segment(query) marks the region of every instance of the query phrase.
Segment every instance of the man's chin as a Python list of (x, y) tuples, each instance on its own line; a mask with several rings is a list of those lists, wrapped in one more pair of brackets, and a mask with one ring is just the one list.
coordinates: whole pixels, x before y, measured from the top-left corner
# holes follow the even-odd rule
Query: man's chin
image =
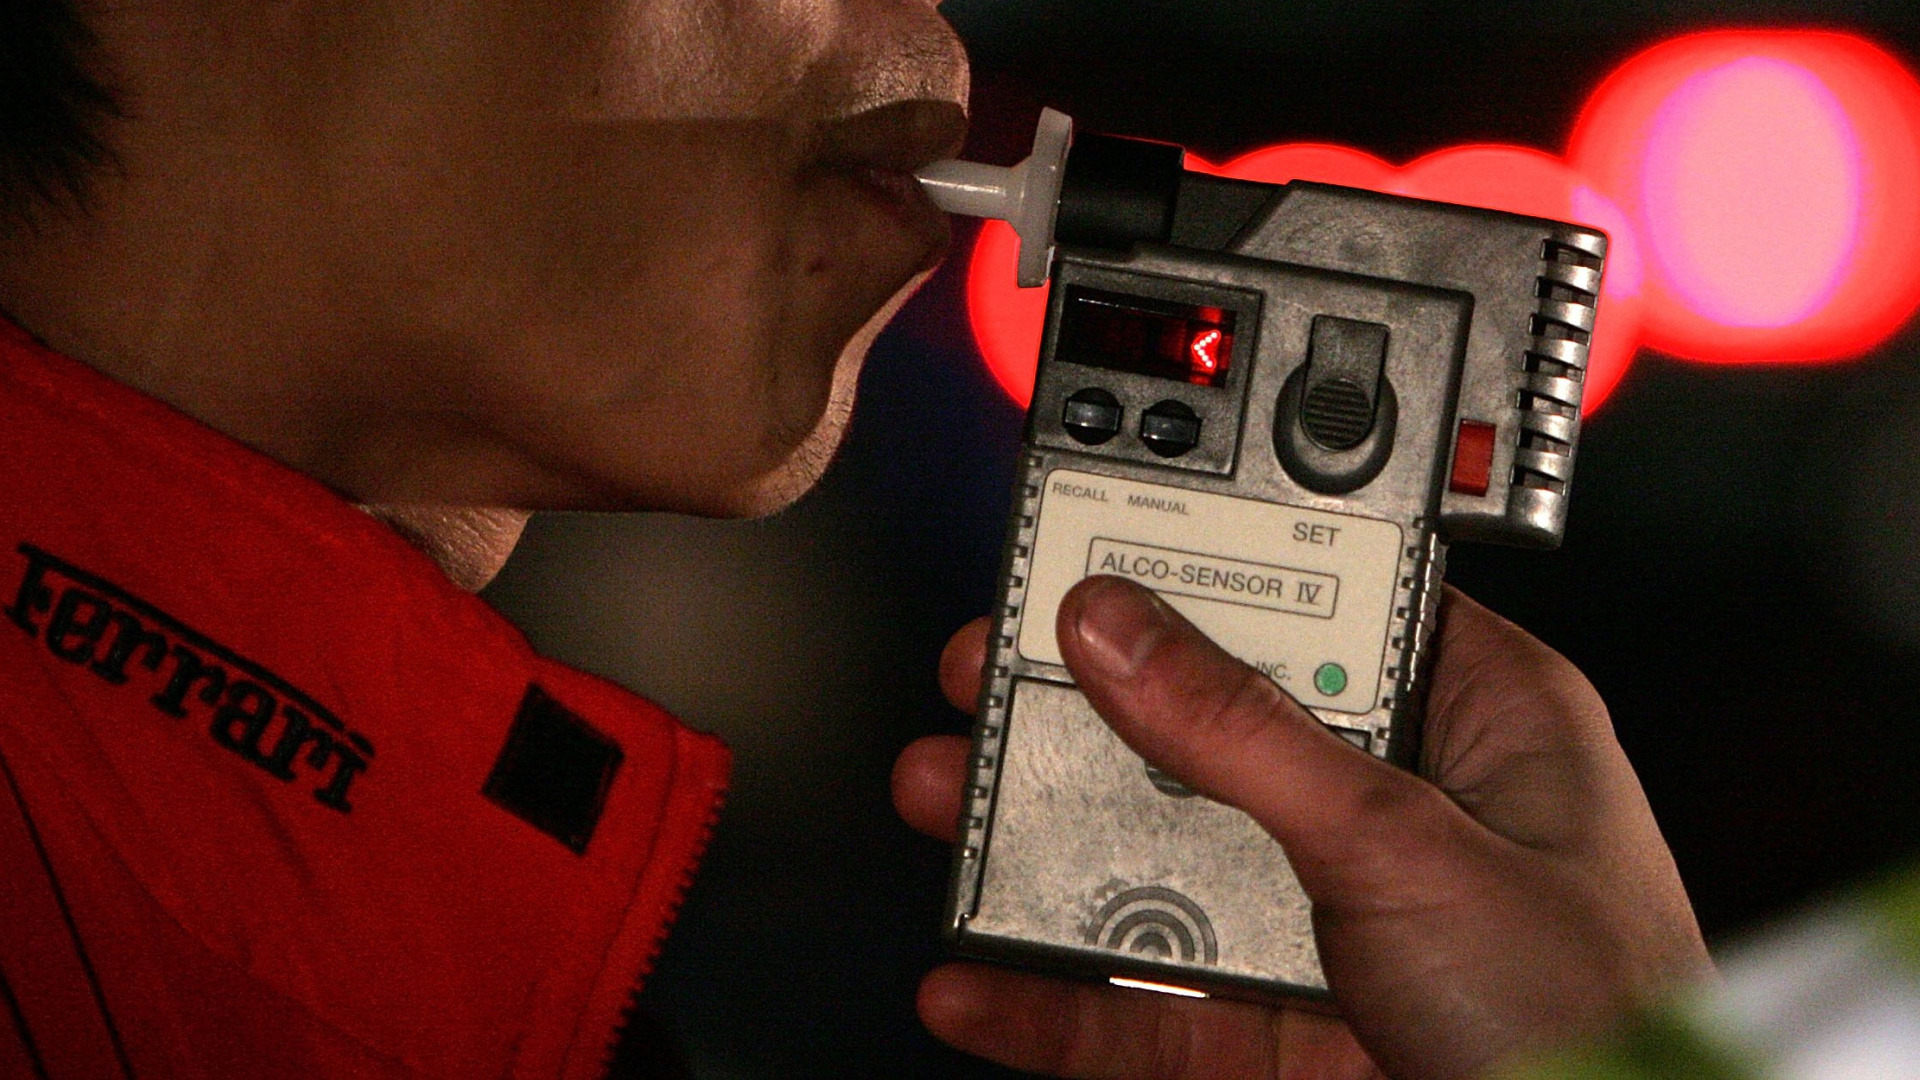
[(859, 373), (875, 340), (901, 308), (933, 272), (929, 270), (917, 274), (854, 334), (836, 360), (830, 391), (822, 413), (810, 429), (797, 442), (780, 465), (740, 488), (729, 501), (725, 516), (758, 517), (775, 514), (793, 504), (818, 484), (840, 448), (851, 420)]
[[(733, 517), (763, 517), (778, 513), (799, 500), (819, 483), (840, 448), (851, 419), (854, 391), (850, 384), (842, 394), (837, 377), (834, 391), (820, 419), (779, 466), (741, 487), (729, 500), (723, 515)], [(857, 373), (858, 360), (852, 366)]]

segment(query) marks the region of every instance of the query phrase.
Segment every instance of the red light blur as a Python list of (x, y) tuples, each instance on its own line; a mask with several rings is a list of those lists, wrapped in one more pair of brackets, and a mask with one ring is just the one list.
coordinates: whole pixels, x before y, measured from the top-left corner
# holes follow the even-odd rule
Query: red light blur
[(1395, 172), (1394, 167), (1381, 159), (1354, 149), (1330, 144), (1284, 144), (1254, 151), (1234, 159), (1223, 166), (1216, 166), (1190, 155), (1187, 162), (1188, 168), (1196, 171), (1265, 183), (1282, 184), (1298, 180), (1374, 190), (1386, 190)]
[(1920, 83), (1888, 54), (1855, 37), (1821, 32), (1741, 31), (1693, 35), (1657, 46), (1624, 65), (1592, 96), (1577, 125), (1568, 158), (1637, 224), (1648, 259), (1644, 346), (1699, 360), (1738, 363), (1831, 360), (1860, 353), (1896, 331), (1920, 302), (1920, 107)]
[(1031, 403), (1051, 286), (1022, 289), (1015, 284), (1020, 238), (1006, 221), (988, 220), (982, 225), (970, 263), (967, 294), (970, 320), (977, 342), (995, 380), (1023, 410)]
[[(1591, 412), (1609, 395), (1641, 346), (1712, 363), (1771, 363), (1831, 360), (1859, 354), (1896, 332), (1920, 306), (1920, 82), (1887, 53), (1857, 38), (1823, 31), (1740, 31), (1698, 34), (1663, 44), (1632, 59), (1601, 84), (1580, 115), (1565, 159), (1522, 147), (1479, 145), (1444, 150), (1399, 169), (1359, 150), (1322, 143), (1266, 147), (1218, 166), (1190, 156), (1189, 169), (1276, 184), (1307, 179), (1591, 224), (1609, 233), (1612, 245), (1586, 383), (1583, 412)], [(969, 272), (969, 306), (975, 333), (996, 379), (1023, 408), (1029, 402), (1044, 323), (1047, 290), (1014, 287), (1017, 238), (1004, 223), (986, 223)]]

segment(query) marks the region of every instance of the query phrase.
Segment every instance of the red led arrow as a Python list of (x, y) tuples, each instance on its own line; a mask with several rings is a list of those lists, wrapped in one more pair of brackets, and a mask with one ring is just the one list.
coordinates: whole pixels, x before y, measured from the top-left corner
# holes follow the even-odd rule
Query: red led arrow
[(1213, 375), (1218, 371), (1219, 365), (1216, 353), (1222, 338), (1220, 330), (1209, 329), (1204, 331), (1195, 337), (1190, 346), (1192, 369), (1199, 382), (1210, 383)]
[[(1806, 362), (1858, 355), (1896, 332), (1920, 305), (1920, 82), (1888, 54), (1854, 37), (1820, 32), (1717, 32), (1680, 38), (1635, 57), (1606, 80), (1584, 108), (1565, 159), (1518, 146), (1471, 146), (1442, 151), (1399, 168), (1356, 150), (1314, 143), (1268, 147), (1217, 167), (1190, 157), (1189, 167), (1273, 184), (1301, 178), (1592, 224), (1613, 240), (1584, 395), (1586, 412), (1603, 401), (1642, 346), (1712, 363)], [(1045, 314), (1046, 290), (1014, 287), (1017, 240), (1004, 223), (987, 222), (976, 245), (969, 275), (969, 314), (982, 351), (998, 381), (1023, 407), (1029, 400)]]

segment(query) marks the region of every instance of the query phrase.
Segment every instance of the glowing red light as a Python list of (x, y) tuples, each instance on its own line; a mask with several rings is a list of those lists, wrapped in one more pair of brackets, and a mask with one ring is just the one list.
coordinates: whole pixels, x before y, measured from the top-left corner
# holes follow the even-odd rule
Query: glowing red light
[(1611, 76), (1588, 103), (1571, 142), (1571, 163), (1637, 222), (1647, 259), (1646, 347), (1718, 363), (1819, 361), (1857, 354), (1894, 332), (1920, 302), (1920, 115), (1920, 84), (1889, 55), (1858, 39), (1830, 32), (1715, 32), (1682, 38), (1643, 53)]
[[(1518, 147), (1471, 146), (1442, 151), (1400, 169), (1356, 149), (1320, 144), (1289, 144), (1261, 149), (1220, 166), (1189, 157), (1194, 170), (1277, 184), (1304, 180), (1401, 193), (1589, 224), (1608, 232), (1612, 244), (1585, 386), (1585, 412), (1604, 401), (1641, 346), (1707, 361), (1737, 363), (1816, 361), (1856, 355), (1892, 335), (1920, 308), (1920, 81), (1884, 51), (1857, 38), (1826, 32), (1740, 31), (1693, 35), (1658, 46), (1631, 60), (1607, 79), (1585, 106), (1565, 159)], [(970, 272), (969, 301), (974, 330), (996, 378), (1023, 407), (1029, 401), (1044, 322), (1047, 290), (1018, 290), (1012, 282), (1018, 242), (1009, 227), (993, 221), (981, 233)]]
[(1216, 329), (1207, 329), (1196, 335), (1190, 344), (1191, 366), (1196, 382), (1211, 384), (1212, 377), (1218, 370), (1219, 365), (1216, 352), (1222, 340), (1222, 333)]
[(1375, 190), (1386, 190), (1395, 172), (1393, 166), (1376, 157), (1347, 147), (1325, 144), (1283, 144), (1254, 151), (1234, 159), (1223, 166), (1216, 166), (1191, 156), (1187, 159), (1188, 169), (1265, 183), (1282, 184), (1298, 180)]
[(1691, 77), (1654, 114), (1647, 137), (1640, 190), (1650, 242), (1662, 270), (1700, 315), (1734, 326), (1780, 327), (1800, 321), (1830, 301), (1857, 245), (1861, 197), (1860, 147), (1857, 134), (1832, 94), (1807, 70), (1765, 58), (1749, 58)]
[(978, 345), (997, 383), (1024, 410), (1031, 402), (1051, 285), (1022, 290), (1015, 283), (1020, 239), (1011, 226), (1002, 221), (988, 220), (981, 228), (969, 267), (968, 290), (969, 317)]

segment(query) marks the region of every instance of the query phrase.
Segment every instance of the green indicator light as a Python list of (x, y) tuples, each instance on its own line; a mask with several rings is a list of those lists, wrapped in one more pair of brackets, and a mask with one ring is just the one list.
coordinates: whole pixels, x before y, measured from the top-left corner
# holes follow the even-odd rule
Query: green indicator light
[(1321, 665), (1316, 671), (1313, 678), (1315, 688), (1324, 696), (1335, 697), (1344, 692), (1348, 683), (1348, 677), (1343, 667), (1336, 663), (1329, 662)]

